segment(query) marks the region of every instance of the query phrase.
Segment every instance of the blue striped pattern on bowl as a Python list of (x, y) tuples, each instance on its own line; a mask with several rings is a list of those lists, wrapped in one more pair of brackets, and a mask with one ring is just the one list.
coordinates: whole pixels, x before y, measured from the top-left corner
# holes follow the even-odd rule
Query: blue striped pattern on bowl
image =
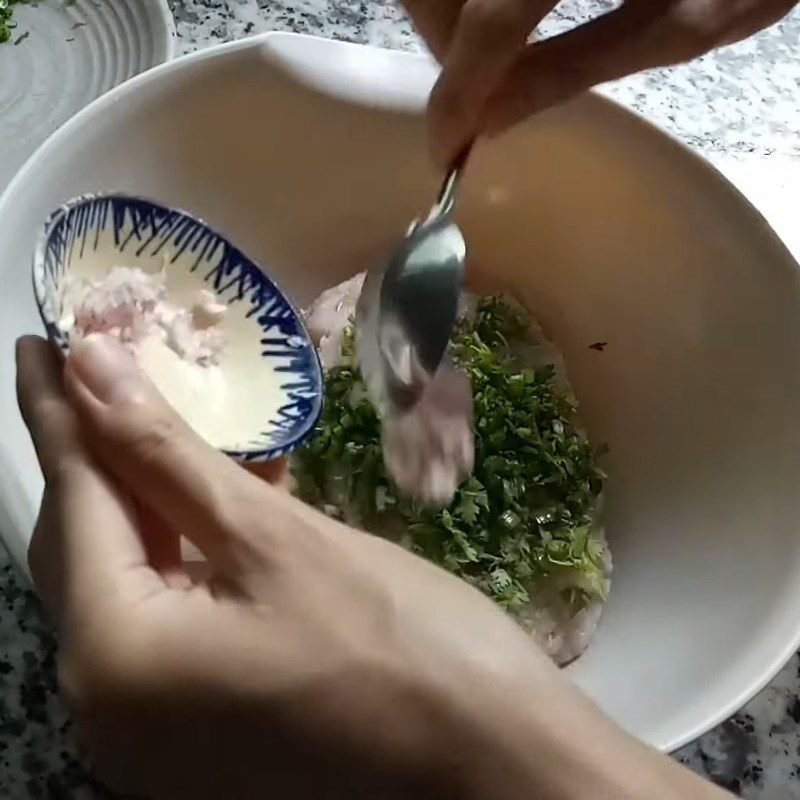
[(135, 266), (158, 259), (166, 260), (167, 270), (188, 270), (196, 281), (214, 292), (219, 300), (230, 308), (244, 304), (243, 314), (256, 320), (260, 333), (261, 359), (280, 376), (281, 407), (242, 448), (225, 452), (241, 461), (261, 461), (276, 458), (296, 448), (312, 434), (322, 406), (322, 374), (318, 357), (299, 313), (272, 280), (252, 261), (209, 225), (185, 212), (141, 198), (115, 194), (81, 196), (62, 205), (48, 219), (37, 242), (32, 271), (36, 301), (49, 338), (66, 354), (69, 347), (69, 331), (60, 327), (60, 282), (74, 264), (100, 248), (117, 259), (113, 263)]

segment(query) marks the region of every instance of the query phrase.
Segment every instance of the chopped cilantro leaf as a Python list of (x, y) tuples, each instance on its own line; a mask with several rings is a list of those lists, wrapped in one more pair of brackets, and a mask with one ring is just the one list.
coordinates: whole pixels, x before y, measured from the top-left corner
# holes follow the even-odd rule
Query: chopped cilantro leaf
[(13, 6), (24, 0), (0, 0), (0, 44), (7, 42), (12, 38), (13, 31), (16, 26), (12, 19)]
[(345, 340), (343, 365), (329, 371), (325, 379), (325, 403), (316, 436), (295, 454), (293, 466), (301, 497), (320, 507), (334, 506), (349, 520), (377, 534), (405, 541), (413, 550), (472, 583), (503, 606), (512, 610), (527, 602), (539, 579), (566, 567), (581, 571), (586, 588), (569, 595), (575, 603), (604, 595), (603, 548), (593, 533), (596, 508), (605, 477), (595, 462), (592, 446), (577, 423), (573, 400), (558, 386), (554, 366), (527, 368), (515, 361), (510, 345), (531, 340), (529, 312), (499, 295), (480, 299), (474, 315), (460, 320), (451, 347), (452, 356), (469, 377), (473, 391), (476, 449), (474, 474), (461, 485), (448, 509), (434, 511), (400, 494), (386, 474), (381, 451), (379, 418), (367, 396), (353, 359), (352, 330)]

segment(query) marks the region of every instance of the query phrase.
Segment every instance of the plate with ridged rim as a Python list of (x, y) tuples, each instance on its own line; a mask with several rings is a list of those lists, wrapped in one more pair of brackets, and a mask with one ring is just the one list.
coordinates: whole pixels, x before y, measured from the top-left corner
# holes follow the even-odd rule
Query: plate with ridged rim
[(45, 139), (85, 105), (120, 83), (173, 57), (175, 52), (175, 27), (166, 0), (40, 0), (14, 4), (11, 38), (0, 46), (0, 192), (16, 171)]

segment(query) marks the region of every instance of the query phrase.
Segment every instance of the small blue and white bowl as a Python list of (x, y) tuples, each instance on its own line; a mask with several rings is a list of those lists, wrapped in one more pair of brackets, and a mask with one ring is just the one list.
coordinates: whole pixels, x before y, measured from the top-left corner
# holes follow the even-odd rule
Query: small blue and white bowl
[(64, 204), (49, 217), (37, 243), (33, 261), (34, 294), (49, 337), (65, 354), (69, 350), (72, 310), (65, 307), (65, 287), (74, 281), (102, 279), (114, 266), (137, 267), (148, 273), (164, 272), (168, 296), (176, 305), (186, 303), (202, 289), (210, 290), (227, 309), (220, 326), (224, 342), (218, 365), (198, 376), (198, 368), (174, 356), (173, 361), (145, 369), (170, 402), (205, 439), (237, 460), (251, 462), (268, 461), (293, 451), (312, 434), (321, 411), (323, 382), (319, 359), (298, 311), (268, 276), (222, 235), (187, 213), (145, 199), (116, 194), (82, 196)]

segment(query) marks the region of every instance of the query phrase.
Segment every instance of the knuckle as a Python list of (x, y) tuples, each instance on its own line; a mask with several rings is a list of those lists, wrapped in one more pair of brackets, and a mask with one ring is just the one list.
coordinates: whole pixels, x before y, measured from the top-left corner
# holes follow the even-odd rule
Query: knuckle
[(38, 395), (23, 401), (27, 406), (32, 417), (37, 420), (56, 420), (63, 415), (63, 403), (58, 399), (48, 395)]
[(61, 399), (47, 395), (41, 395), (19, 402), (23, 418), (28, 426), (38, 446), (47, 445), (49, 439), (60, 438), (71, 435), (75, 423), (70, 410)]
[(136, 406), (131, 408), (122, 423), (121, 430), (125, 445), (134, 451), (144, 464), (162, 461), (165, 454), (173, 448), (181, 433), (180, 427), (175, 419), (163, 416), (155, 416), (145, 413), (145, 409)]
[(264, 510), (270, 506), (267, 487), (261, 479), (250, 473), (232, 460), (226, 459), (219, 464), (217, 469), (193, 474), (193, 480), (197, 525), (209, 532), (208, 540), (219, 544), (218, 557), (228, 557), (251, 565), (267, 561), (275, 539), (273, 519)]
[(52, 493), (55, 498), (62, 498), (70, 493), (71, 487), (75, 485), (74, 481), (78, 473), (85, 468), (85, 462), (75, 453), (68, 451), (57, 455), (44, 471), (45, 482), (48, 490)]
[(279, 542), (280, 538), (269, 525), (270, 534), (266, 536), (263, 512), (257, 511), (264, 508), (247, 488), (234, 481), (231, 485), (209, 489), (207, 508), (209, 520), (215, 529), (224, 532), (227, 541), (232, 545), (231, 554), (238, 559), (246, 562), (251, 566), (258, 564), (264, 565), (273, 559), (275, 549), (280, 549)]
[(732, 23), (732, 12), (727, 3), (710, 2), (706, 0), (683, 0), (673, 6), (668, 17), (676, 42), (680, 42), (682, 50), (689, 54), (702, 53), (712, 49), (728, 32)]
[(492, 42), (503, 41), (520, 36), (526, 37), (529, 32), (520, 29), (521, 19), (515, 2), (499, 2), (495, 0), (469, 0), (463, 9), (462, 16), (464, 27), (477, 39), (483, 42)]

